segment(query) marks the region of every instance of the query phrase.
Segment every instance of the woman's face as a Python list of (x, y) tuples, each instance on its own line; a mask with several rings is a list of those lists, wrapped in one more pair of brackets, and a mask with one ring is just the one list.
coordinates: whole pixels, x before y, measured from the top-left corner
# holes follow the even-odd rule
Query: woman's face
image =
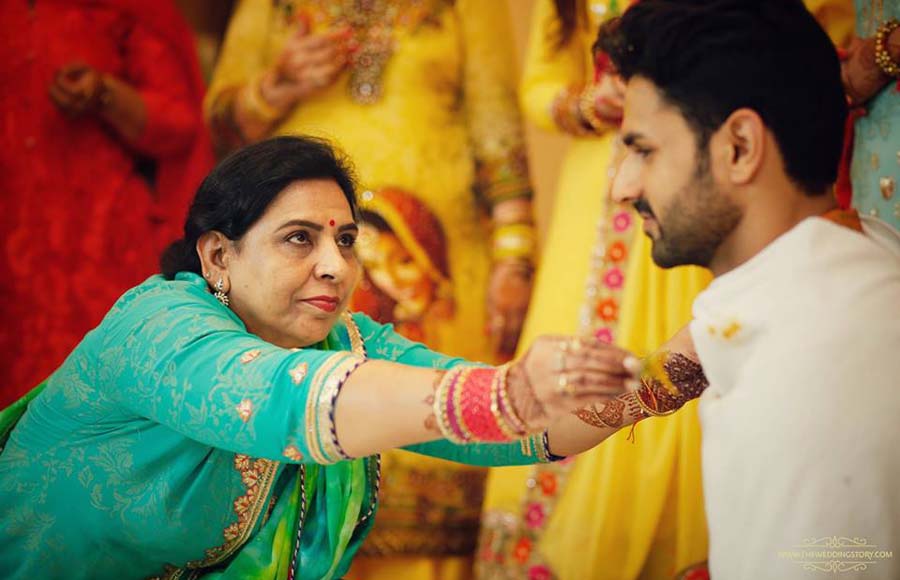
[(343, 191), (332, 179), (296, 181), (283, 190), (241, 240), (227, 248), (223, 259), (230, 284), (229, 298), (231, 307), (247, 326), (248, 331), (276, 345), (287, 348), (311, 346), (325, 338), (346, 306), (359, 277), (360, 267), (354, 250), (358, 229)]

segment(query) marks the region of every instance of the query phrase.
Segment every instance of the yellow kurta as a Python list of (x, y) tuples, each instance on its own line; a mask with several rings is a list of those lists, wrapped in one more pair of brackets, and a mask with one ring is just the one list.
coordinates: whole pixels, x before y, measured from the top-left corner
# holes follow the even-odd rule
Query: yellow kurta
[[(479, 578), (648, 579), (673, 578), (706, 560), (708, 544), (700, 468), (700, 429), (694, 402), (670, 418), (645, 420), (636, 427), (633, 444), (625, 431), (567, 463), (532, 468), (497, 468), (489, 476), (476, 571)], [(583, 317), (609, 316), (602, 324), (618, 344), (639, 354), (648, 354), (690, 320), (692, 300), (710, 280), (710, 273), (698, 268), (659, 269), (650, 258), (650, 240), (634, 225), (635, 216), (623, 218), (624, 209), (610, 204), (607, 195), (614, 134), (604, 136), (573, 139), (561, 170), (555, 204), (528, 319), (520, 344), (527, 345), (536, 335), (548, 333), (572, 334), (592, 325)], [(537, 0), (521, 90), (522, 107), (529, 119), (544, 128), (555, 129), (549, 113), (552, 101), (563, 88), (591, 81), (594, 64), (590, 52), (600, 20), (608, 16), (614, 0), (579, 3), (588, 16), (569, 44), (558, 51), (553, 42), (559, 26), (552, 0)], [(852, 26), (849, 0), (816, 0), (808, 2), (810, 9), (829, 24), (829, 32), (837, 42), (845, 39)], [(620, 277), (608, 277), (616, 262), (599, 262), (605, 249), (608, 256), (616, 238), (630, 237), (627, 261)], [(607, 311), (594, 307), (606, 303)]]
[[(626, 431), (563, 466), (494, 469), (489, 476), (478, 565), (479, 578), (663, 578), (706, 559), (707, 544), (699, 466), (699, 428), (693, 404), (670, 418), (645, 421), (636, 428), (636, 444), (626, 440)], [(603, 136), (573, 139), (561, 170), (555, 204), (522, 345), (541, 333), (575, 334), (593, 325), (583, 317), (602, 317), (597, 304), (606, 303), (606, 327), (617, 343), (642, 355), (652, 351), (689, 320), (692, 300), (711, 278), (706, 271), (695, 268), (659, 269), (651, 262), (649, 240), (640, 232), (633, 211), (611, 205), (608, 199), (608, 174), (615, 136), (613, 131)], [(535, 8), (521, 92), (523, 110), (532, 121), (545, 128), (555, 129), (549, 111), (555, 96), (566, 87), (589, 82), (594, 74), (590, 49), (600, 21), (609, 15), (612, 2), (581, 4), (590, 20), (578, 28), (571, 42), (557, 51), (553, 35), (559, 25), (551, 0), (539, 0)], [(599, 257), (617, 240), (623, 241), (628, 253), (618, 268), (599, 266)], [(605, 296), (601, 301), (588, 286), (592, 275)]]
[[(359, 27), (388, 25), (394, 46), (377, 81), (381, 96), (370, 105), (351, 98), (352, 71), (345, 72), (335, 84), (299, 104), (277, 127), (274, 134), (309, 134), (329, 138), (349, 155), (359, 175), (364, 226), (360, 240), (360, 254), (369, 271), (355, 299), (355, 308), (374, 313), (381, 321), (394, 322), (401, 333), (426, 342), (433, 350), (489, 362), (492, 357), (485, 333), (485, 293), (490, 261), (485, 207), (504, 199), (530, 195), (517, 100), (513, 48), (505, 3), (474, 0), (417, 2), (404, 0), (387, 4), (376, 2), (372, 6), (387, 8)], [(384, 456), (382, 499), (375, 526), (349, 576), (353, 578), (468, 578), (480, 512), (485, 471), (394, 451)], [(272, 65), (300, 15), (311, 21), (313, 32), (341, 22), (341, 10), (353, 8), (354, 2), (242, 0), (236, 7), (205, 105), (214, 122), (238, 88)]]

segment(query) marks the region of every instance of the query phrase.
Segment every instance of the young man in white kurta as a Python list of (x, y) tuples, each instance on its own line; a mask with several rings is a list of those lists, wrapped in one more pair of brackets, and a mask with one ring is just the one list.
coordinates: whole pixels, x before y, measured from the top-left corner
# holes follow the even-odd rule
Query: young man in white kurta
[(644, 219), (644, 232), (652, 239), (654, 261), (665, 268), (690, 263), (709, 267), (717, 278), (696, 301), (690, 331), (710, 385), (701, 398), (704, 489), (710, 536), (709, 569), (714, 580), (787, 580), (828, 577), (900, 580), (900, 236), (885, 223), (838, 210), (832, 191), (841, 155), (846, 108), (838, 58), (829, 39), (799, 0), (642, 0), (601, 30), (598, 44), (627, 81), (622, 137), (628, 151), (614, 182), (613, 198), (633, 204)]
[(703, 432), (703, 479), (711, 542), (712, 578), (817, 578), (815, 571), (844, 570), (843, 577), (900, 579), (900, 324), (900, 236), (882, 221), (868, 229), (884, 228), (879, 238), (867, 237), (844, 226), (816, 217), (804, 220), (740, 266), (717, 278), (695, 302), (691, 332), (710, 385), (702, 396), (699, 409)]

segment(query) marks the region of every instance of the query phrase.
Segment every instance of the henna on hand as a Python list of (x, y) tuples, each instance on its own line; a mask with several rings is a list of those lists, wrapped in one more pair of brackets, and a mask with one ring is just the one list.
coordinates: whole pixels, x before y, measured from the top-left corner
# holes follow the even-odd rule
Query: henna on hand
[(611, 400), (599, 409), (596, 405), (591, 405), (573, 412), (581, 421), (593, 427), (604, 429), (618, 429), (624, 424), (624, 413), (627, 405), (623, 399), (626, 395), (621, 396)]

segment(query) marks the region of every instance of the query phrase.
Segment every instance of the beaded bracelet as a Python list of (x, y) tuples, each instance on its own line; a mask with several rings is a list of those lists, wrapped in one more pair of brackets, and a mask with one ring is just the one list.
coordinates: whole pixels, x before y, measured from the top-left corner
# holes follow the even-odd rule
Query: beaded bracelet
[(894, 30), (900, 27), (900, 21), (893, 19), (885, 22), (879, 27), (875, 36), (875, 61), (884, 74), (890, 77), (895, 78), (900, 77), (900, 66), (891, 56), (887, 48), (887, 40)]

